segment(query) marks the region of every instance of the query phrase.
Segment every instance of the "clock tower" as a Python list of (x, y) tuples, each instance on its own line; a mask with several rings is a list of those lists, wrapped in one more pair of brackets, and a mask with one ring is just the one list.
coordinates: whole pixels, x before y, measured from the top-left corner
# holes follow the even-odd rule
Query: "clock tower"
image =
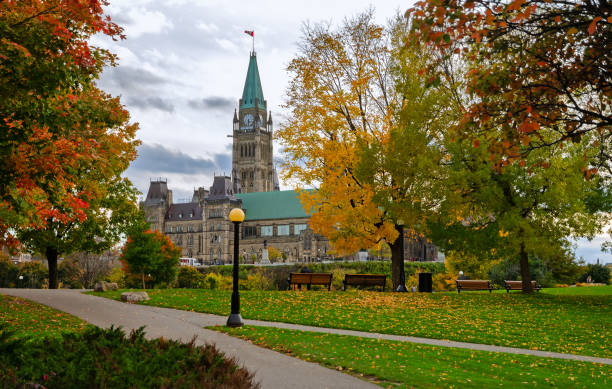
[(250, 56), (248, 69), (243, 91), (242, 97), (239, 101), (239, 110), (234, 112), (233, 125), (232, 178), (235, 193), (264, 192), (279, 190), (276, 174), (273, 163), (273, 126), (271, 114), (267, 109), (267, 102), (264, 98), (257, 63), (256, 55), (253, 51)]

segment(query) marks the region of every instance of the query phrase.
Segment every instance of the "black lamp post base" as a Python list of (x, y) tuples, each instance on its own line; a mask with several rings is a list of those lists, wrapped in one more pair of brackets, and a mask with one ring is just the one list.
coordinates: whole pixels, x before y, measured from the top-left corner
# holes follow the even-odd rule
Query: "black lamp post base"
[(408, 292), (408, 290), (404, 284), (403, 283), (399, 285), (396, 291), (397, 292)]
[(244, 325), (240, 313), (231, 313), (229, 317), (226, 325), (229, 327), (240, 327)]

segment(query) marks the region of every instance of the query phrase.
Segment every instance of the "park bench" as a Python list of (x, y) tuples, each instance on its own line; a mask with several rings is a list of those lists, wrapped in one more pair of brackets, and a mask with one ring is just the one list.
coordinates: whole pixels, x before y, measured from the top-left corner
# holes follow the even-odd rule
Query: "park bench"
[(306, 285), (309, 287), (312, 285), (322, 285), (327, 286), (329, 291), (331, 289), (332, 275), (331, 273), (290, 273), (290, 276), (288, 280), (291, 289), (294, 285)]
[(343, 283), (343, 287), (345, 291), (348, 286), (381, 286), (383, 292), (385, 287), (386, 281), (386, 275), (364, 274), (346, 274)]
[[(522, 290), (522, 281), (511, 281), (505, 280), (505, 287), (508, 293), (509, 293), (510, 290)], [(540, 291), (541, 287), (535, 282), (537, 281), (531, 281), (533, 289), (533, 290)]]
[(462, 291), (477, 290), (489, 290), (490, 293), (494, 289), (491, 284), (490, 280), (456, 280), (458, 294)]

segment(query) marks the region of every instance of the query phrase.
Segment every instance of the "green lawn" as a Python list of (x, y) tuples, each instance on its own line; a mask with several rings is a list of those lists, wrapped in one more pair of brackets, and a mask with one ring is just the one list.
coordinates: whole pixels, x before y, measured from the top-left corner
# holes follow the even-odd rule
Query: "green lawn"
[[(521, 293), (465, 293), (405, 294), (370, 292), (352, 290), (347, 292), (250, 291), (241, 291), (241, 313), (244, 318), (304, 324), (309, 325), (472, 342), (605, 357), (612, 357), (612, 296), (553, 295), (544, 293), (525, 295)], [(184, 289), (166, 289), (162, 290), (146, 290), (152, 299), (145, 304), (224, 315), (229, 315), (231, 291)], [(94, 293), (109, 298), (119, 299), (121, 291)]]
[(40, 337), (59, 335), (61, 333), (80, 331), (86, 328), (89, 324), (76, 317), (68, 314), (40, 304), (24, 299), (4, 295), (0, 295), (0, 323), (5, 326), (3, 329), (10, 332), (14, 332), (13, 338)]
[(543, 289), (542, 292), (547, 294), (558, 295), (573, 295), (596, 296), (608, 296), (612, 295), (612, 285), (608, 285), (604, 286), (577, 287), (555, 288), (551, 288)]
[(311, 361), (369, 379), (385, 387), (413, 387), (417, 388), (448, 387), (489, 387), (494, 386), (517, 387), (532, 387), (536, 386), (581, 388), (585, 387), (602, 388), (612, 386), (612, 367), (608, 365), (529, 356), (459, 349), (383, 340), (260, 327), (247, 326), (242, 328), (210, 327), (215, 330), (249, 340), (258, 345)]

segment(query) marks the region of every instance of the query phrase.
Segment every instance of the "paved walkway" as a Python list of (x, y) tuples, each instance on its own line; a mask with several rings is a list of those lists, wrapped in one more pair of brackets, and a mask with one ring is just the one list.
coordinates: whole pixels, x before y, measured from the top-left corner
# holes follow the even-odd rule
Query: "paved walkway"
[[(120, 325), (129, 330), (145, 325), (148, 336), (153, 338), (162, 336), (166, 338), (178, 339), (186, 341), (197, 335), (200, 343), (213, 343), (222, 351), (235, 358), (248, 369), (255, 373), (255, 378), (266, 388), (290, 387), (301, 388), (346, 388), (375, 387), (371, 384), (348, 375), (272, 351), (255, 346), (249, 343), (202, 327), (226, 324), (226, 317), (215, 315), (150, 306), (127, 304), (95, 296), (85, 295), (73, 290), (0, 289), (0, 293), (24, 297), (72, 314), (100, 327), (108, 327), (112, 324)], [(481, 344), (346, 330), (306, 326), (286, 323), (251, 320), (245, 320), (245, 324), (299, 330), (417, 343), (438, 346), (517, 354), (591, 362), (612, 365), (612, 359)], [(290, 386), (290, 381), (296, 385)]]
[(221, 351), (237, 360), (239, 364), (255, 374), (255, 380), (260, 383), (262, 388), (347, 388), (378, 388), (380, 387), (350, 375), (257, 346), (250, 343), (203, 327), (218, 324), (225, 324), (226, 319), (218, 316), (132, 304), (127, 304), (104, 298), (84, 294), (72, 290), (0, 289), (0, 294), (12, 295), (29, 299), (71, 314), (97, 326), (105, 328), (120, 325), (127, 331), (144, 326), (148, 338), (162, 337), (188, 342), (196, 335), (196, 344), (213, 343)]

